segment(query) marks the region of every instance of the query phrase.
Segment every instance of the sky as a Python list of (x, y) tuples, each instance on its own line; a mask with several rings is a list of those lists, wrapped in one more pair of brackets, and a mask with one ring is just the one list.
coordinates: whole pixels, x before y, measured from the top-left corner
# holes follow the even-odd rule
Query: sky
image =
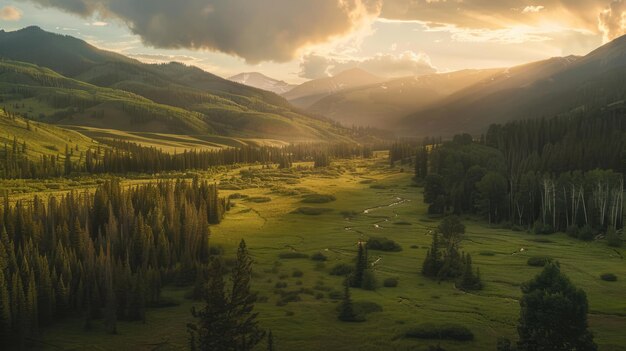
[(383, 77), (396, 77), (462, 70), (511, 66), (558, 56), (583, 55), (626, 32), (626, 0), (174, 0), (0, 0), (0, 28), (9, 31), (35, 25), (47, 30), (80, 38), (99, 48), (115, 51), (145, 62), (162, 62), (177, 61), (197, 66), (225, 78), (243, 72), (257, 71), (274, 78), (296, 83), (335, 74), (346, 69), (358, 67)]

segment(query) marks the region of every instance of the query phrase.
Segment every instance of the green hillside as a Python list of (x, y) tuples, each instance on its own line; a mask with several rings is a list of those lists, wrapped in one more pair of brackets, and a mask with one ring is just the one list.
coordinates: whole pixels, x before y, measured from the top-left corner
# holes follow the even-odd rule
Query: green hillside
[(99, 87), (64, 77), (48, 69), (26, 63), (11, 61), (0, 61), (0, 98), (4, 107), (9, 111), (16, 112), (33, 119), (57, 123), (96, 126), (106, 126), (112, 128), (135, 130), (193, 132), (201, 133), (211, 131), (200, 114), (169, 106), (155, 103), (138, 95), (119, 90)]
[(590, 111), (623, 102), (626, 98), (626, 36), (622, 36), (582, 57), (571, 56), (551, 59), (511, 68), (490, 79), (462, 90), (432, 105), (416, 111), (403, 119), (399, 128), (418, 136), (433, 135), (449, 136), (462, 131), (477, 134), (482, 133), (491, 123), (499, 123), (531, 117), (548, 117), (578, 111)]
[(100, 146), (96, 141), (80, 133), (44, 123), (31, 121), (14, 115), (9, 116), (4, 110), (0, 109), (0, 145), (10, 147), (12, 147), (14, 142), (20, 147), (25, 143), (27, 145), (26, 154), (31, 159), (36, 160), (40, 159), (41, 155), (59, 155), (64, 154), (66, 146), (70, 147), (80, 152), (73, 154), (77, 157), (81, 152), (90, 148), (94, 149)]
[[(113, 53), (98, 49), (79, 39), (46, 32), (36, 27), (29, 27), (15, 32), (0, 32), (0, 57), (7, 59), (35, 64), (53, 70), (65, 78), (62, 88), (71, 90), (60, 92), (56, 86), (52, 94), (50, 85), (35, 79), (15, 80), (8, 76), (0, 78), (2, 82), (11, 84), (18, 83), (29, 86), (28, 93), (20, 96), (5, 96), (5, 101), (17, 102), (32, 110), (26, 112), (37, 117), (42, 113), (46, 119), (59, 123), (105, 128), (113, 128), (128, 131), (143, 131), (163, 133), (196, 134), (212, 133), (227, 136), (253, 138), (270, 138), (291, 141), (344, 140), (345, 130), (329, 122), (302, 114), (281, 97), (276, 94), (229, 81), (197, 68), (176, 63), (164, 64), (147, 64)], [(61, 105), (42, 102), (42, 95), (67, 95), (67, 103)], [(66, 111), (76, 103), (71, 99), (79, 99), (80, 113)], [(101, 98), (105, 91), (116, 96), (109, 99)], [(91, 97), (95, 94), (99, 96), (97, 105)], [(127, 94), (123, 100), (117, 94)]]

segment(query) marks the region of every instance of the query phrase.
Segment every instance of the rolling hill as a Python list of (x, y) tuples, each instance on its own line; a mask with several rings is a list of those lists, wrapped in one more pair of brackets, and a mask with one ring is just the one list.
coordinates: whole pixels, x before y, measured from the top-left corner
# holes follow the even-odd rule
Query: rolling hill
[(626, 99), (626, 35), (597, 49), (582, 58), (574, 56), (555, 58), (511, 68), (473, 86), (469, 87), (414, 113), (403, 119), (398, 128), (414, 135), (437, 135), (448, 136), (463, 131), (476, 134), (484, 132), (488, 125), (523, 118), (549, 117), (575, 111), (582, 111), (601, 108)]
[[(11, 148), (14, 140), (19, 147), (24, 143), (27, 145), (26, 154), (31, 160), (40, 160), (42, 155), (62, 155), (65, 151), (66, 146), (70, 147), (80, 152), (89, 149), (94, 149), (100, 146), (96, 141), (80, 133), (44, 123), (40, 122), (33, 122), (18, 116), (7, 114), (4, 110), (0, 109), (0, 145), (6, 145)], [(79, 158), (79, 153), (75, 153), (75, 157)]]
[(268, 91), (278, 94), (284, 94), (288, 92), (293, 89), (297, 85), (290, 84), (283, 81), (274, 79), (262, 74), (258, 72), (248, 72), (246, 73), (241, 73), (237, 75), (230, 77), (229, 80), (245, 85)]
[(313, 113), (320, 114), (346, 125), (369, 126), (386, 129), (394, 125), (407, 115), (446, 97), (453, 93), (492, 76), (502, 69), (492, 69), (490, 70), (466, 70), (450, 73), (423, 75), (425, 76), (399, 78), (376, 84), (344, 90), (328, 95), (311, 105), (307, 110)]
[(283, 95), (289, 102), (301, 108), (306, 109), (318, 101), (327, 96), (340, 91), (384, 82), (387, 79), (376, 76), (359, 68), (354, 68), (342, 72), (334, 76), (311, 80), (296, 87)]
[[(140, 101), (152, 111), (168, 110), (173, 113), (167, 118), (145, 118), (133, 116), (132, 121), (128, 115), (119, 113), (116, 105), (111, 112), (108, 105), (100, 106), (97, 115), (104, 119), (106, 127), (124, 130), (159, 132), (165, 131), (188, 134), (206, 133), (249, 138), (271, 138), (292, 141), (344, 140), (343, 129), (327, 121), (303, 114), (278, 95), (221, 78), (198, 68), (177, 63), (161, 64), (145, 64), (118, 54), (98, 49), (79, 39), (47, 32), (37, 27), (30, 27), (11, 32), (0, 31), (0, 58), (30, 63), (53, 70), (61, 76), (76, 83), (87, 83), (89, 94), (93, 94), (94, 88), (110, 88), (109, 93), (132, 95), (135, 102)], [(55, 122), (100, 127), (104, 125), (92, 124), (93, 111), (87, 111), (88, 116), (71, 116), (72, 120), (55, 120)], [(41, 101), (39, 88), (33, 96), (18, 98), (21, 104), (30, 105), (29, 98)], [(32, 108), (49, 120), (56, 110), (47, 114), (35, 104)]]

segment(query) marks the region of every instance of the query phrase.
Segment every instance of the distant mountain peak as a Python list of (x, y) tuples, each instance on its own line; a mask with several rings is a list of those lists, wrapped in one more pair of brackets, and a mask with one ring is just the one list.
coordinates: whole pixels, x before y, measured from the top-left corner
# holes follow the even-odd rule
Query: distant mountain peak
[(296, 86), (280, 80), (275, 79), (258, 72), (245, 72), (236, 75), (229, 78), (228, 79), (234, 82), (238, 83), (273, 92), (277, 94), (283, 94), (288, 92)]
[(18, 30), (18, 32), (46, 32), (40, 27), (35, 25), (31, 25)]

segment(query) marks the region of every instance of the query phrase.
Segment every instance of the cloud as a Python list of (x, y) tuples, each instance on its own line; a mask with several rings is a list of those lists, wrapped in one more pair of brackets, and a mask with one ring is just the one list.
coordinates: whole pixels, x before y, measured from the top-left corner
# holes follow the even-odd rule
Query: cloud
[(603, 34), (603, 39), (605, 43), (620, 36), (626, 34), (626, 1), (619, 1), (612, 1), (610, 5), (601, 12), (598, 17), (598, 25), (600, 30)]
[(308, 54), (303, 57), (300, 66), (300, 77), (313, 79), (335, 75), (343, 71), (353, 68), (359, 68), (379, 76), (390, 77), (416, 76), (434, 73), (438, 70), (431, 63), (429, 56), (423, 53), (415, 53), (411, 51), (406, 51), (400, 54), (379, 53), (373, 56), (361, 59), (349, 59), (345, 60), (330, 58), (315, 54)]
[(546, 8), (543, 6), (540, 5), (536, 6), (526, 6), (522, 11), (522, 13), (537, 13), (541, 11)]
[[(549, 24), (553, 28), (561, 28), (565, 31), (575, 30), (581, 32), (600, 34), (606, 34), (609, 38), (613, 38), (623, 30), (623, 17), (625, 0), (612, 1), (608, 0), (541, 0), (540, 4), (534, 1), (524, 1), (520, 7), (520, 0), (500, 0), (496, 1), (484, 0), (385, 0), (381, 12), (381, 18), (392, 20), (434, 22), (465, 29), (496, 30), (504, 31), (508, 29), (536, 27), (544, 27)], [(530, 40), (537, 39), (533, 35)]]
[(17, 21), (21, 19), (22, 15), (22, 14), (21, 10), (13, 6), (6, 6), (0, 9), (0, 20), (11, 21)]
[(199, 59), (191, 56), (179, 55), (171, 55), (155, 54), (140, 53), (136, 54), (127, 54), (125, 55), (136, 59), (146, 63), (159, 63), (180, 62), (191, 62), (198, 61)]
[(139, 35), (146, 44), (161, 48), (176, 49), (181, 48), (214, 50), (241, 57), (249, 63), (268, 61), (284, 62), (296, 57), (300, 50), (310, 45), (323, 43), (341, 36), (347, 35), (370, 22), (380, 13), (381, 0), (174, 0), (29, 0), (44, 7), (53, 7), (88, 18), (95, 15), (104, 20), (116, 20), (126, 25), (135, 34)]
[(426, 32), (445, 32), (449, 33), (453, 41), (462, 42), (484, 43), (488, 42), (504, 44), (518, 44), (530, 42), (541, 42), (553, 40), (555, 34), (567, 32), (573, 30), (566, 28), (559, 27), (527, 26), (523, 25), (500, 29), (466, 28), (457, 27), (457, 25), (432, 23), (422, 23)]

